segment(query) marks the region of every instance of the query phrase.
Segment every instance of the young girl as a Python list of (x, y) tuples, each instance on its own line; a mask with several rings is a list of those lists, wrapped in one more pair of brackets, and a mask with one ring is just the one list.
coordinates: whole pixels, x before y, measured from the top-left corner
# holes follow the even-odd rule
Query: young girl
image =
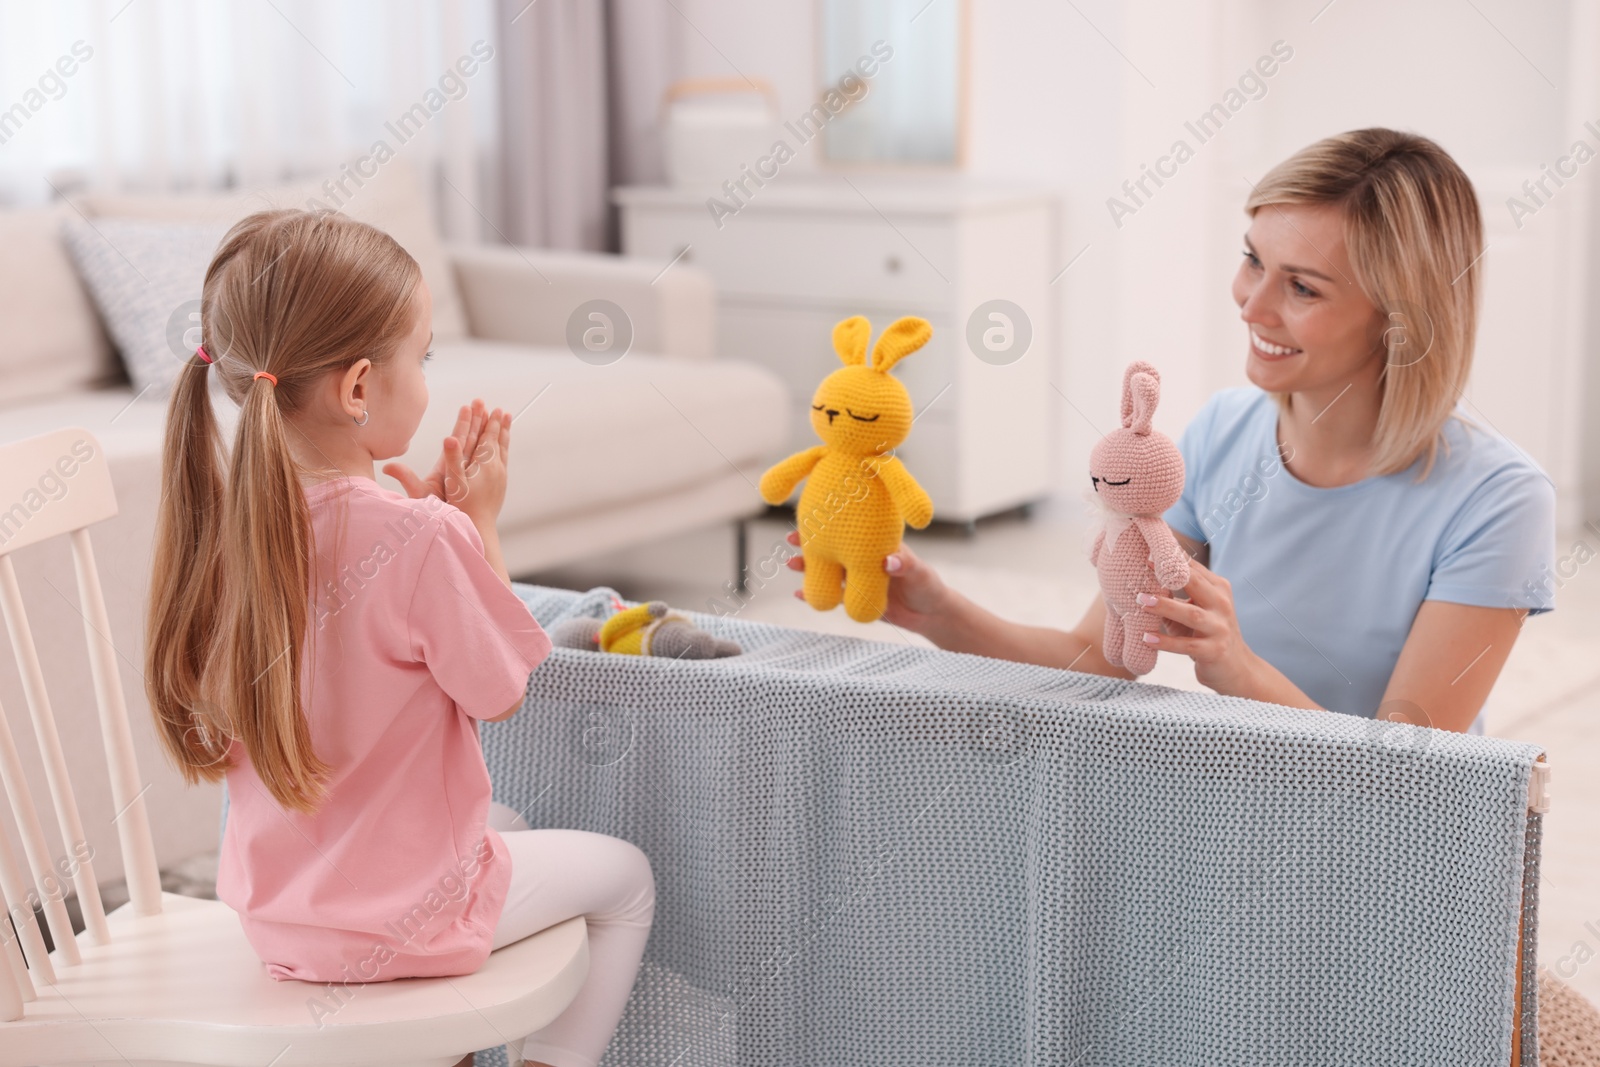
[[(551, 652), (551, 641), (511, 589), (494, 526), (504, 495), (511, 420), (501, 411), (464, 406), (436, 468), (425, 481), (398, 463), (383, 468), (408, 487), (408, 498), (375, 483), (374, 460), (405, 454), (426, 408), (432, 298), (415, 262), (390, 236), (332, 211), (274, 210), (251, 215), (229, 230), (207, 272), (201, 302), (202, 344), (181, 373), (169, 406), (148, 631), (147, 692), (165, 744), (189, 782), (226, 780), (230, 803), (216, 885), (273, 978), (342, 983), (471, 973), (496, 949), (576, 915), (587, 916), (590, 958), (588, 977), (567, 1012), (525, 1042), (521, 1055), (558, 1067), (594, 1067), (621, 1018), (654, 916), (654, 883), (648, 859), (627, 841), (575, 830), (535, 830), (492, 800), (476, 723), (508, 719), (520, 707), (531, 671)], [(213, 374), (242, 409), (231, 454), (223, 448), (207, 385)]]
[[(1363, 129), (1316, 142), (1271, 170), (1254, 188), (1245, 206), (1251, 220), (1232, 294), (1247, 328), (1245, 373), (1253, 384), (1214, 395), (1181, 436), (1187, 486), (1165, 519), (1195, 561), (1185, 599), (1152, 596), (1146, 608), (1167, 620), (1152, 644), (1193, 660), (1197, 680), (1220, 694), (1482, 733), (1481, 709), (1528, 615), (1552, 609), (1555, 492), (1547, 476), (1462, 399), (1471, 366), (1484, 243), (1478, 201), (1468, 177), (1442, 148), (1426, 138), (1385, 129)], [(1070, 633), (1003, 620), (950, 589), (903, 544), (884, 563), (893, 576), (887, 619), (950, 649), (1123, 677), (1101, 654), (1104, 601), (1098, 597)]]

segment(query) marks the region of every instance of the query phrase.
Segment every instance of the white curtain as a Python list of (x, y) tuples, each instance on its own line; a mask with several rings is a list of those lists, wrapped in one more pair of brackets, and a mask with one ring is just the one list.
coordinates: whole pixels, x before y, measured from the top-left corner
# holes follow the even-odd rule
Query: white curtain
[(613, 179), (618, 184), (659, 184), (665, 181), (664, 148), (661, 121), (662, 98), (668, 86), (685, 75), (681, 46), (686, 19), (673, 5), (657, 0), (607, 0), (609, 24), (609, 117)]
[(172, 191), (266, 184), (353, 164), (383, 140), (427, 176), (436, 216), (447, 238), (495, 240), (496, 196), (500, 128), (497, 101), (502, 56), (493, 0), (64, 0), (47, 4), (25, 0), (0, 0), (0, 205), (39, 204), (82, 187)]
[(662, 95), (682, 65), (677, 49), (681, 14), (658, 0), (497, 0), (506, 60), (501, 66), (502, 140), (506, 146), (498, 178), (504, 194), (506, 236), (515, 243), (578, 250), (615, 250), (615, 213), (609, 198), (614, 185), (659, 181), (662, 173), (658, 112)]
[(606, 200), (609, 172), (606, 117), (607, 85), (605, 66), (606, 20), (602, 0), (497, 0), (507, 60), (499, 70), (507, 126), (503, 170), (507, 235), (513, 243), (567, 249), (596, 249), (606, 246)]

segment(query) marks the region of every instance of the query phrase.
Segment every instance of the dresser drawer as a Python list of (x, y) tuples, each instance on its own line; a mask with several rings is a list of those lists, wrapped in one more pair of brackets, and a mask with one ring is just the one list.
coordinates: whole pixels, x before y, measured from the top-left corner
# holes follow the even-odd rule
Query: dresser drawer
[(888, 302), (928, 315), (954, 301), (956, 272), (955, 230), (950, 221), (924, 215), (895, 220), (892, 226), (877, 214), (834, 215), (792, 211), (760, 213), (756, 202), (736, 216), (723, 218), (720, 230), (705, 209), (634, 206), (625, 211), (624, 253), (667, 262), (683, 253), (681, 260), (711, 273), (722, 296), (774, 297), (787, 301), (851, 301)]

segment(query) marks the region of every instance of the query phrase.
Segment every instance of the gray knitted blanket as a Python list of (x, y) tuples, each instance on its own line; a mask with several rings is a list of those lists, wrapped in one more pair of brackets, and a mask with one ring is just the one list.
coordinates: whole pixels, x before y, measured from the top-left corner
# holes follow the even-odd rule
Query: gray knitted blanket
[[(496, 797), (539, 827), (573, 827), (622, 837), (650, 855), (659, 890), (655, 922), (631, 1002), (603, 1062), (609, 1067), (1031, 1065), (1433, 1065), (1503, 1067), (1510, 1063), (1519, 937), (1532, 975), (1539, 829), (1526, 798), (1537, 747), (975, 657), (690, 613), (705, 628), (744, 645), (741, 657), (682, 662), (558, 648), (533, 674), (522, 713), (481, 730)], [(612, 590), (577, 592), (520, 584), (514, 587), (546, 629), (570, 614), (608, 615)], [(1524, 990), (1524, 1066), (1531, 1067), (1535, 982)]]

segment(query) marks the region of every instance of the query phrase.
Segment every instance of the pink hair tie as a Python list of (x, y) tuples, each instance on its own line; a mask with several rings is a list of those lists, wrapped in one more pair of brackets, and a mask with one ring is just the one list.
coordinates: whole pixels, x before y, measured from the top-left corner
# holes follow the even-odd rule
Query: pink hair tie
[(197, 346), (196, 353), (198, 355), (208, 364), (212, 364), (214, 361), (204, 350), (203, 346)]

